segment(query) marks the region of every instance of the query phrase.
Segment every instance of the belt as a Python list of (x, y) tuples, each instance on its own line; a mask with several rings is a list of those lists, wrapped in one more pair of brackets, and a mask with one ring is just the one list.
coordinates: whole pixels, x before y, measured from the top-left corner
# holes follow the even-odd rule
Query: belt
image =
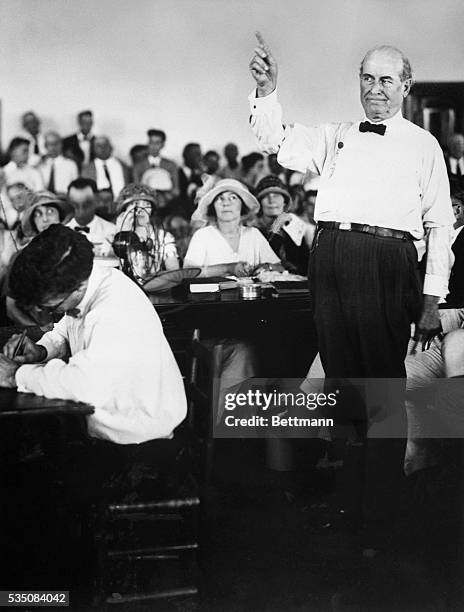
[(364, 224), (354, 223), (348, 223), (329, 221), (317, 221), (317, 227), (332, 230), (336, 229), (346, 231), (351, 231), (371, 234), (372, 235), (382, 237), (386, 237), (398, 239), (405, 241), (412, 241), (414, 238), (410, 233), (405, 231)]

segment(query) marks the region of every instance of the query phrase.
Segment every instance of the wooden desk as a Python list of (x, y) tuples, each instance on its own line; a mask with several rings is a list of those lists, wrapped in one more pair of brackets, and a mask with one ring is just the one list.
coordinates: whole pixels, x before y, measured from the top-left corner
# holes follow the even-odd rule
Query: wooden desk
[(92, 414), (94, 411), (93, 407), (87, 404), (68, 400), (50, 399), (32, 394), (26, 393), (20, 393), (12, 389), (0, 389), (0, 419), (11, 417), (22, 417), (56, 416), (77, 415), (86, 416)]
[(272, 290), (266, 292), (262, 298), (254, 300), (241, 300), (237, 289), (214, 293), (196, 294), (177, 292), (177, 288), (172, 292), (153, 294), (148, 296), (160, 316), (166, 336), (173, 350), (183, 374), (187, 374), (189, 358), (188, 353), (193, 329), (199, 328), (203, 337), (239, 338), (252, 341), (263, 348), (261, 352), (271, 360), (276, 356), (286, 365), (281, 375), (294, 377), (306, 375), (309, 366), (317, 352), (317, 342), (315, 328), (310, 308), (310, 299), (308, 294), (290, 294), (285, 296), (273, 297)]

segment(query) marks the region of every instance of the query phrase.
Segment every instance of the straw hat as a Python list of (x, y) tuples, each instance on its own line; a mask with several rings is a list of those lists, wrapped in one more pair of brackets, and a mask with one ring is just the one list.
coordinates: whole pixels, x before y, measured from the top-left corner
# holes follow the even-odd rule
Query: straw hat
[(21, 225), (24, 235), (24, 236), (31, 237), (37, 235), (37, 230), (33, 221), (33, 215), (35, 210), (40, 206), (52, 206), (58, 210), (60, 223), (64, 225), (68, 223), (74, 216), (74, 210), (71, 204), (65, 199), (49, 191), (40, 191), (30, 195), (30, 205), (24, 212), (21, 219)]
[(141, 183), (148, 186), (153, 189), (157, 191), (171, 191), (173, 187), (171, 176), (168, 171), (162, 168), (148, 168), (143, 174), (141, 179)]
[(239, 197), (248, 208), (251, 213), (257, 213), (259, 209), (259, 203), (244, 184), (235, 179), (224, 179), (219, 181), (208, 191), (200, 198), (197, 208), (192, 215), (192, 221), (204, 221), (208, 220), (208, 215), (207, 213), (209, 205), (212, 204), (217, 196), (227, 191), (234, 193)]

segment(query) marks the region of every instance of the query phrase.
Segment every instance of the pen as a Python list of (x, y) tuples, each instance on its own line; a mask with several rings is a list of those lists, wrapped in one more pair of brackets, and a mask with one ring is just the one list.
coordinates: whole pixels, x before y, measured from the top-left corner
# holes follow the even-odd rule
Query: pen
[(26, 336), (27, 330), (23, 329), (21, 336), (18, 343), (15, 348), (13, 355), (13, 359), (14, 358), (19, 355), (19, 354), (23, 347)]

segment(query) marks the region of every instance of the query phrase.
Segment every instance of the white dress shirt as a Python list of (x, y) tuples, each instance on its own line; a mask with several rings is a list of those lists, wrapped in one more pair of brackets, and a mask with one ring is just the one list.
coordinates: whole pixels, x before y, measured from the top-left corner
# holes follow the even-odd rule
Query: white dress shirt
[(4, 173), (7, 186), (16, 183), (23, 183), (33, 191), (39, 191), (45, 188), (42, 177), (38, 169), (28, 165), (18, 167), (16, 163), (11, 161), (2, 168)]
[(147, 158), (150, 165), (151, 166), (155, 167), (159, 167), (161, 163), (161, 156), (156, 156), (148, 155), (148, 158)]
[(38, 168), (42, 176), (45, 187), (48, 188), (49, 185), (52, 166), (54, 167), (54, 184), (56, 193), (67, 193), (68, 186), (73, 181), (78, 178), (78, 169), (76, 164), (74, 161), (60, 155), (55, 158), (46, 157), (40, 164)]
[(78, 132), (77, 137), (79, 142), (79, 146), (84, 154), (83, 165), (90, 163), (91, 141), (93, 136), (90, 132), (86, 137), (82, 132)]
[(425, 236), (427, 244), (427, 267), (423, 293), (443, 297), (447, 294), (448, 279), (453, 260), (451, 249), (453, 217), (449, 191), (449, 183), (442, 151), (436, 139), (428, 132), (404, 119), (400, 112), (393, 117), (382, 122), (387, 128), (384, 136), (369, 132), (359, 132), (359, 123), (327, 124), (309, 128), (299, 124), (283, 127), (282, 122), (282, 110), (275, 91), (268, 96), (256, 99), (253, 91), (249, 98), (251, 109), (251, 126), (262, 149), (269, 153), (278, 151), (278, 161), (282, 166), (301, 172), (311, 171), (321, 176), (314, 216), (316, 221), (352, 222), (408, 231), (417, 241)]
[[(31, 166), (36, 167), (41, 163), (42, 157), (46, 155), (47, 151), (45, 145), (45, 139), (43, 134), (39, 132), (36, 139), (27, 131), (24, 131), (19, 135), (29, 141), (29, 151), (28, 164)], [(37, 144), (38, 149), (38, 153), (34, 152)]]
[(30, 392), (50, 398), (58, 398), (85, 402), (95, 407), (95, 413), (87, 418), (90, 435), (122, 444), (141, 443), (153, 439), (170, 437), (174, 428), (186, 417), (186, 400), (182, 378), (175, 359), (164, 335), (160, 320), (153, 306), (140, 288), (119, 270), (93, 268), (84, 297), (78, 307), (81, 313), (76, 317), (65, 315), (39, 342), (48, 352), (46, 363), (20, 366), (16, 374), (17, 391)]
[(455, 158), (450, 156), (448, 159), (449, 163), (450, 171), (451, 174), (457, 174), (457, 172), (458, 166), (462, 176), (464, 177), (464, 157), (462, 157), (458, 159)]
[(185, 256), (184, 267), (201, 267), (213, 265), (240, 262), (245, 262), (253, 266), (265, 263), (280, 263), (280, 260), (262, 234), (257, 228), (241, 226), (238, 250), (235, 251), (214, 224), (195, 231), (193, 235)]
[(106, 165), (111, 182), (111, 186), (115, 199), (117, 197), (125, 185), (123, 169), (121, 162), (118, 159), (111, 157), (104, 161), (98, 158), (94, 159), (96, 174), (96, 181), (98, 190), (104, 189), (108, 189), (110, 185), (104, 169), (104, 164)]
[[(89, 232), (82, 232), (85, 237), (94, 245), (94, 251), (96, 256), (114, 256), (112, 244), (116, 231), (116, 225), (96, 215), (95, 215), (91, 222), (85, 227), (89, 227)], [(74, 229), (79, 226), (74, 217), (66, 226)]]

